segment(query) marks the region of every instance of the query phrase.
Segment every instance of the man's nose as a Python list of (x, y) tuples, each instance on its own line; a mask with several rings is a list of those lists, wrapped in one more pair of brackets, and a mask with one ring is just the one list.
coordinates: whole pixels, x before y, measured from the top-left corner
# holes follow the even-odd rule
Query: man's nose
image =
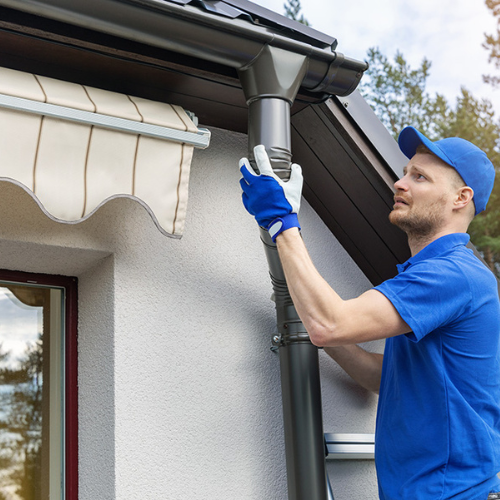
[(394, 183), (394, 187), (396, 190), (407, 191), (408, 187), (408, 185), (406, 181), (406, 176), (399, 179), (399, 180)]

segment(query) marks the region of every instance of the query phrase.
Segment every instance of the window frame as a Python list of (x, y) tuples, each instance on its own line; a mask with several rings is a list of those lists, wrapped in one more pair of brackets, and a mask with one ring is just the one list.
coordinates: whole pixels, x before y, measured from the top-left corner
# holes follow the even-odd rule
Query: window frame
[(65, 407), (64, 411), (65, 421), (65, 448), (64, 453), (65, 461), (64, 465), (65, 485), (65, 500), (78, 500), (78, 338), (77, 334), (78, 324), (78, 279), (74, 277), (16, 271), (0, 269), (0, 281), (10, 281), (22, 284), (41, 285), (60, 288), (64, 288), (65, 322)]

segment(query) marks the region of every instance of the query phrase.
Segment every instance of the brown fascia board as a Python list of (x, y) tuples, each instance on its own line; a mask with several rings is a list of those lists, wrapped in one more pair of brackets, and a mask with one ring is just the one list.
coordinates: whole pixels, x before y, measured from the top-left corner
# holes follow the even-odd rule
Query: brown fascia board
[[(196, 113), (202, 125), (246, 133), (248, 111), (236, 71), (220, 65), (131, 41), (0, 7), (0, 44), (2, 48), (2, 64), (11, 68), (180, 105)], [(292, 109), (292, 149), (295, 161), (303, 165), (305, 180), (304, 195), (368, 278), (375, 284), (396, 274), (395, 264), (406, 260), (408, 251), (404, 234), (389, 224), (387, 218), (392, 202), (392, 185), (397, 175), (374, 145), (360, 125), (366, 122), (369, 114), (365, 108), (355, 118), (347, 112), (357, 106), (344, 107), (349, 98), (333, 98), (321, 104), (312, 105), (318, 96), (301, 91)], [(380, 142), (390, 144), (386, 137)]]
[[(399, 175), (380, 153), (378, 149), (392, 149), (398, 165), (401, 159), (400, 169), (404, 164), (404, 159), (397, 154), (397, 146), (394, 140), (387, 132), (380, 137), (369, 138), (359, 125), (347, 111), (344, 102), (334, 97), (320, 105), (306, 107), (292, 116), (292, 141), (293, 161), (302, 165), (304, 176), (304, 196), (371, 282), (375, 285), (396, 275), (396, 264), (403, 262), (410, 256), (405, 233), (389, 223), (388, 217), (393, 205), (393, 185)], [(374, 112), (367, 110), (367, 115)], [(363, 99), (358, 95), (355, 99)]]

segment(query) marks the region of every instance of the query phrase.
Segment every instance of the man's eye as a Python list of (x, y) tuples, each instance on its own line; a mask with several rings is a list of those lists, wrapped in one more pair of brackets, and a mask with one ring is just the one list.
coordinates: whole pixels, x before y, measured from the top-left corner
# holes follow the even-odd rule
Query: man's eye
[(424, 175), (420, 174), (416, 174), (416, 179), (419, 180), (424, 180), (426, 179)]

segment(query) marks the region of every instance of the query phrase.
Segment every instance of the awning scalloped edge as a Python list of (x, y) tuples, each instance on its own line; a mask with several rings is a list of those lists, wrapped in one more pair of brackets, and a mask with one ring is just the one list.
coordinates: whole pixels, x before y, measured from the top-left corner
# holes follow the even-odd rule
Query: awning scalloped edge
[(5, 182), (16, 186), (22, 189), (32, 198), (43, 213), (51, 220), (55, 222), (67, 225), (76, 225), (85, 221), (91, 217), (102, 207), (109, 202), (116, 199), (129, 199), (141, 205), (147, 212), (160, 232), (170, 238), (179, 239), (183, 236), (180, 234), (173, 234), (166, 231), (162, 226), (153, 211), (146, 202), (136, 196), (123, 194), (119, 194), (106, 198), (87, 215), (77, 220), (66, 220), (58, 218), (46, 210), (43, 204), (33, 192), (23, 184), (13, 179), (4, 177), (0, 177), (0, 190), (1, 188), (1, 184)]

